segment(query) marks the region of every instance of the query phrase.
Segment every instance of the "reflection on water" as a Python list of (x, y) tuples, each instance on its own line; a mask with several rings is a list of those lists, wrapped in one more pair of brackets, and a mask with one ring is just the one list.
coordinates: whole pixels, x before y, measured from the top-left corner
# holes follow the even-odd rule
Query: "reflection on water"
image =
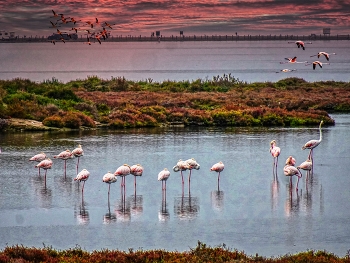
[(121, 195), (121, 198), (118, 200), (117, 201), (115, 209), (115, 213), (117, 218), (117, 221), (124, 222), (132, 221), (131, 220), (131, 210), (130, 199), (126, 200), (125, 196), (125, 192), (123, 191)]
[(222, 211), (224, 206), (224, 191), (212, 191), (211, 194), (211, 202), (213, 209), (217, 210), (218, 211)]
[(285, 201), (285, 203), (284, 208), (286, 217), (289, 217), (298, 213), (300, 209), (300, 196), (299, 192), (302, 192), (302, 190), (296, 191), (293, 187), (293, 183), (292, 185), (291, 181), (290, 179), (288, 184), (286, 184), (286, 193), (288, 194), (288, 198)]
[(81, 202), (79, 202), (78, 207), (78, 209), (75, 209), (74, 214), (77, 220), (77, 223), (80, 225), (84, 225), (88, 224), (90, 220), (86, 202), (84, 200), (83, 195), (81, 198)]
[[(128, 198), (131, 205), (131, 215), (136, 218), (140, 217), (143, 213), (143, 196), (141, 195), (133, 195)], [(135, 177), (136, 179), (136, 176)]]
[(41, 208), (47, 208), (47, 209), (52, 207), (52, 191), (51, 189), (47, 187), (47, 183), (46, 182), (45, 177), (40, 176), (36, 175), (36, 176), (31, 177), (30, 182), (31, 182), (34, 189), (35, 196), (37, 196), (38, 197), (40, 202), (39, 203)]
[(170, 219), (170, 215), (169, 210), (167, 206), (167, 204), (165, 200), (162, 200), (161, 207), (158, 213), (158, 219), (160, 222), (164, 222), (169, 220)]
[(278, 174), (274, 172), (273, 179), (271, 183), (271, 208), (274, 212), (277, 209), (278, 205), (279, 196), (280, 186), (279, 180), (277, 175)]
[(110, 205), (110, 201), (108, 197), (108, 212), (104, 215), (103, 219), (103, 223), (105, 224), (109, 224), (113, 223), (117, 221), (117, 218), (115, 213), (111, 213)]
[(199, 204), (199, 200), (197, 197), (187, 196), (182, 196), (180, 197), (175, 197), (174, 200), (174, 213), (179, 217), (177, 218), (182, 219), (189, 220), (194, 219), (197, 217), (200, 210)]

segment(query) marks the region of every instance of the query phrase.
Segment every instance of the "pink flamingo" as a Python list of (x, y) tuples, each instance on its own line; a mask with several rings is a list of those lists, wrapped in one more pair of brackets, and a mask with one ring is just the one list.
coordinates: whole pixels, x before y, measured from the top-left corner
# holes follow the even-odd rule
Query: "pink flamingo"
[(72, 152), (73, 156), (78, 158), (76, 166), (77, 172), (78, 172), (79, 163), (80, 157), (84, 155), (84, 152), (81, 145), (79, 144), (77, 148), (75, 148)]
[(302, 145), (302, 150), (306, 149), (310, 149), (309, 155), (308, 158), (309, 159), (313, 162), (313, 149), (315, 148), (321, 143), (322, 139), (322, 131), (321, 127), (323, 123), (323, 121), (322, 119), (319, 125), (319, 130), (320, 136), (318, 140), (315, 139), (313, 140), (308, 141), (303, 147)]
[(85, 183), (89, 177), (90, 176), (90, 172), (88, 170), (84, 169), (80, 172), (79, 172), (74, 180), (75, 181), (79, 181), (79, 182), (83, 181), (82, 194), (84, 190)]
[(163, 200), (166, 195), (166, 182), (170, 176), (170, 171), (166, 168), (164, 168), (160, 173), (159, 171), (158, 177), (158, 181), (162, 181), (162, 186)]
[(122, 166), (118, 167), (114, 174), (114, 175), (119, 176), (121, 176), (122, 177), (121, 182), (121, 187), (123, 187), (125, 191), (125, 177), (131, 172), (130, 167), (128, 164), (123, 164)]
[(214, 171), (218, 173), (218, 189), (219, 187), (220, 174), (224, 169), (224, 163), (223, 165), (222, 161), (219, 162), (215, 164), (211, 167), (210, 171)]
[(298, 190), (298, 186), (299, 180), (302, 176), (302, 175), (299, 169), (295, 167), (290, 165), (286, 165), (284, 168), (284, 173), (286, 176), (290, 176), (290, 184), (292, 184), (292, 176), (294, 176), (294, 175), (298, 177), (296, 188), (297, 192)]
[(189, 167), (189, 166), (187, 162), (180, 159), (177, 163), (177, 165), (173, 167), (173, 171), (178, 172), (179, 170), (182, 178), (182, 185), (184, 188), (184, 182), (183, 175), (182, 171), (184, 171), (190, 168)]
[(59, 154), (54, 156), (55, 159), (60, 159), (64, 160), (64, 171), (66, 177), (66, 161), (71, 158), (73, 158), (73, 155), (70, 150), (66, 149), (68, 150), (62, 152)]
[(130, 172), (133, 176), (134, 174), (134, 184), (135, 196), (136, 194), (136, 177), (138, 176), (142, 176), (144, 170), (142, 166), (139, 164), (135, 164), (130, 167)]
[(286, 58), (284, 59), (289, 61), (281, 62), (280, 63), (280, 64), (291, 63), (305, 63), (308, 61), (301, 62), (297, 62), (297, 57), (296, 56), (292, 58)]
[(323, 63), (319, 61), (315, 61), (311, 63), (306, 63), (305, 66), (311, 65), (312, 63), (313, 67), (313, 70), (315, 70), (317, 65), (319, 65), (320, 68), (322, 68), (324, 64), (331, 64), (329, 63)]
[(328, 62), (329, 60), (329, 56), (332, 54), (332, 55), (336, 55), (336, 53), (330, 53), (325, 52), (321, 51), (322, 52), (318, 52), (318, 54), (310, 56), (311, 57), (317, 56), (319, 58), (323, 55), (327, 60)]
[(103, 176), (102, 181), (109, 184), (108, 189), (108, 197), (109, 199), (110, 191), (110, 186), (111, 184), (116, 182), (117, 180), (117, 176), (112, 173), (109, 170), (108, 173), (107, 173)]
[(286, 160), (285, 165), (294, 166), (295, 166), (296, 161), (294, 157), (293, 156), (289, 156)]
[[(41, 153), (35, 155), (28, 160), (31, 161), (40, 162), (46, 159), (47, 157), (45, 153), (41, 152)], [(40, 177), (40, 167), (37, 168), (39, 168), (38, 171)]]
[(46, 158), (48, 159), (45, 159), (39, 162), (35, 167), (35, 168), (39, 168), (39, 169), (41, 168), (45, 170), (45, 186), (46, 184), (46, 178), (47, 170), (50, 169), (51, 169), (53, 163), (51, 159), (50, 158)]
[(307, 177), (312, 169), (312, 161), (308, 159), (302, 163), (298, 166), (297, 165), (297, 169), (301, 170), (300, 169), (307, 171)]
[(277, 169), (278, 159), (279, 156), (281, 151), (280, 147), (279, 147), (276, 145), (276, 141), (274, 140), (273, 139), (270, 143), (270, 152), (274, 160), (273, 167), (273, 169)]
[(190, 172), (189, 175), (189, 185), (190, 183), (191, 173), (192, 169), (193, 169), (199, 170), (200, 168), (200, 166), (197, 161), (193, 158), (186, 160), (187, 165), (188, 163), (188, 168)]

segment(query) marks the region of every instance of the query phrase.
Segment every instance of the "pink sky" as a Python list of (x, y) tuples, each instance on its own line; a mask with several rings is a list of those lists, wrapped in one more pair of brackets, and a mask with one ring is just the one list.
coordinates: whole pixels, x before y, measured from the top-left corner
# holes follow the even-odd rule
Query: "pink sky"
[[(54, 18), (51, 10), (61, 13), (66, 17), (73, 17), (77, 20), (83, 20), (80, 22), (81, 34), (87, 27), (82, 22), (93, 21), (98, 18), (100, 22), (107, 22), (111, 24), (115, 24), (110, 32), (113, 35), (149, 36), (153, 31), (160, 30), (163, 36), (178, 35), (180, 30), (183, 30), (185, 35), (233, 35), (236, 31), (240, 35), (265, 35), (269, 34), (276, 35), (299, 35), (322, 34), (323, 28), (331, 28), (331, 34), (350, 34), (350, 0), (239, 0), (235, 1), (223, 0), (203, 0), (199, 1), (189, 0), (143, 0), (139, 1), (129, 0), (118, 1), (110, 0), (99, 1), (95, 0), (73, 0), (69, 1), (57, 0), (8, 0), (0, 2), (0, 30), (11, 31), (20, 36), (47, 36), (56, 32), (56, 28), (51, 28), (50, 20), (54, 22), (59, 18)], [(73, 27), (71, 22), (60, 27), (64, 30)]]

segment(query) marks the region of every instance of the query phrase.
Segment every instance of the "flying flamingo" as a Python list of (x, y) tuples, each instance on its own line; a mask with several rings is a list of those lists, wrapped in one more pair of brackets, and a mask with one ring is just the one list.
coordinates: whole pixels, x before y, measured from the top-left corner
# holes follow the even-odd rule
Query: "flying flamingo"
[(302, 163), (298, 166), (297, 165), (297, 169), (301, 170), (300, 169), (307, 171), (307, 177), (312, 169), (312, 161), (308, 159)]
[(220, 174), (224, 169), (224, 165), (221, 161), (215, 164), (211, 167), (210, 171), (214, 171), (218, 173), (218, 189), (219, 187)]
[(273, 170), (277, 169), (278, 159), (279, 156), (281, 151), (280, 146), (279, 148), (276, 144), (276, 141), (274, 140), (273, 139), (270, 143), (270, 152), (274, 160), (273, 166)]
[[(305, 50), (305, 43), (303, 41), (299, 40), (298, 41), (292, 42), (287, 42), (290, 43), (295, 43), (296, 44), (298, 48), (303, 48), (301, 49)], [(307, 42), (308, 44), (312, 44), (312, 42)]]
[(336, 55), (336, 53), (330, 53), (325, 52), (321, 51), (322, 52), (318, 52), (318, 54), (310, 56), (311, 57), (317, 56), (319, 58), (323, 55), (327, 60), (328, 62), (329, 60), (329, 56), (332, 54), (332, 55)]
[(166, 182), (170, 175), (170, 171), (166, 168), (164, 168), (160, 173), (159, 171), (158, 177), (158, 181), (162, 181), (162, 188), (163, 192), (166, 192)]
[(296, 161), (294, 157), (290, 156), (286, 159), (285, 165), (294, 166), (295, 166)]
[(294, 176), (294, 175), (298, 177), (296, 188), (297, 192), (298, 190), (298, 186), (299, 180), (302, 176), (302, 175), (299, 169), (294, 166), (288, 165), (287, 164), (284, 168), (284, 173), (286, 176), (290, 176), (290, 182), (292, 185), (292, 176)]
[(110, 191), (110, 186), (111, 184), (116, 182), (117, 180), (117, 176), (112, 173), (109, 170), (108, 173), (107, 173), (103, 176), (102, 181), (109, 184), (108, 189), (108, 197), (109, 199)]
[(86, 182), (90, 175), (90, 172), (88, 170), (84, 169), (80, 172), (79, 172), (74, 180), (75, 181), (79, 181), (79, 184), (82, 180), (83, 181), (82, 194), (84, 190), (85, 181)]
[[(47, 156), (46, 155), (46, 154), (42, 152), (40, 153), (35, 155), (28, 160), (31, 161), (40, 162), (44, 160), (45, 160)], [(40, 177), (40, 167), (38, 167), (39, 169), (38, 168), (39, 175)]]
[(76, 166), (77, 172), (78, 172), (79, 163), (80, 157), (84, 155), (84, 152), (81, 145), (79, 144), (77, 148), (75, 148), (72, 152), (73, 156), (78, 158)]
[(301, 62), (297, 62), (297, 57), (296, 56), (292, 58), (286, 58), (284, 59), (289, 61), (280, 62), (280, 64), (291, 63), (307, 63), (307, 61)]
[(331, 64), (329, 63), (323, 63), (319, 61), (315, 61), (311, 63), (306, 63), (305, 66), (311, 65), (312, 63), (313, 67), (313, 70), (315, 70), (317, 65), (319, 65), (319, 66), (321, 69), (323, 65), (326, 64)]
[(114, 175), (119, 176), (121, 176), (122, 177), (121, 182), (121, 187), (123, 187), (125, 191), (125, 176), (126, 176), (131, 173), (130, 166), (127, 164), (125, 164), (121, 166), (117, 168), (117, 169), (114, 174)]
[(308, 141), (303, 147), (302, 145), (302, 150), (306, 149), (310, 149), (309, 155), (308, 158), (309, 159), (313, 162), (313, 149), (319, 145), (321, 143), (322, 139), (322, 132), (321, 127), (323, 123), (323, 121), (322, 119), (319, 125), (319, 128), (320, 136), (318, 140), (315, 139), (313, 140)]
[(39, 169), (41, 168), (45, 170), (45, 186), (46, 184), (46, 179), (47, 169), (51, 169), (53, 163), (51, 159), (50, 158), (46, 158), (48, 159), (45, 159), (39, 162), (40, 163), (36, 165), (35, 168), (39, 168)]
[(143, 167), (139, 164), (135, 164), (137, 165), (132, 165), (130, 168), (130, 172), (133, 176), (134, 174), (134, 184), (135, 196), (136, 194), (136, 177), (138, 176), (142, 176), (144, 168), (143, 170)]
[(197, 161), (193, 158), (186, 160), (186, 162), (188, 165), (188, 169), (190, 170), (189, 177), (189, 185), (190, 183), (191, 173), (192, 169), (194, 169), (199, 170), (200, 168), (200, 166)]
[(282, 70), (275, 72), (278, 73), (283, 72), (284, 73), (289, 72), (296, 71), (296, 69), (280, 69)]
[(66, 177), (66, 161), (71, 158), (73, 158), (73, 155), (70, 150), (66, 149), (68, 150), (62, 152), (59, 154), (54, 156), (55, 159), (60, 159), (64, 160), (64, 171)]

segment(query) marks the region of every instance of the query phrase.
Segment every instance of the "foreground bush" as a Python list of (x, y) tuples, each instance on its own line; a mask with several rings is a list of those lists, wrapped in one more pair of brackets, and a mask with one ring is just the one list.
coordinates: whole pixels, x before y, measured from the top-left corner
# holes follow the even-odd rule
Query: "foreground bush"
[(0, 251), (0, 263), (17, 262), (25, 263), (28, 262), (77, 262), (86, 263), (91, 262), (95, 263), (104, 262), (131, 262), (135, 263), (140, 262), (189, 262), (193, 263), (206, 262), (213, 262), (217, 263), (226, 262), (279, 262), (283, 263), (294, 262), (306, 262), (310, 263), (317, 262), (350, 262), (349, 255), (343, 257), (339, 257), (331, 253), (324, 251), (311, 251), (303, 252), (293, 255), (288, 254), (280, 257), (272, 258), (267, 258), (256, 255), (254, 256), (248, 256), (243, 252), (227, 248), (225, 244), (217, 247), (211, 247), (199, 241), (196, 247), (187, 251), (182, 252), (159, 250), (139, 250), (135, 251), (130, 248), (128, 252), (116, 250), (105, 250), (89, 252), (83, 250), (79, 247), (61, 251), (52, 249), (51, 247), (37, 248), (30, 248), (18, 245), (10, 247), (6, 247), (3, 251)]

